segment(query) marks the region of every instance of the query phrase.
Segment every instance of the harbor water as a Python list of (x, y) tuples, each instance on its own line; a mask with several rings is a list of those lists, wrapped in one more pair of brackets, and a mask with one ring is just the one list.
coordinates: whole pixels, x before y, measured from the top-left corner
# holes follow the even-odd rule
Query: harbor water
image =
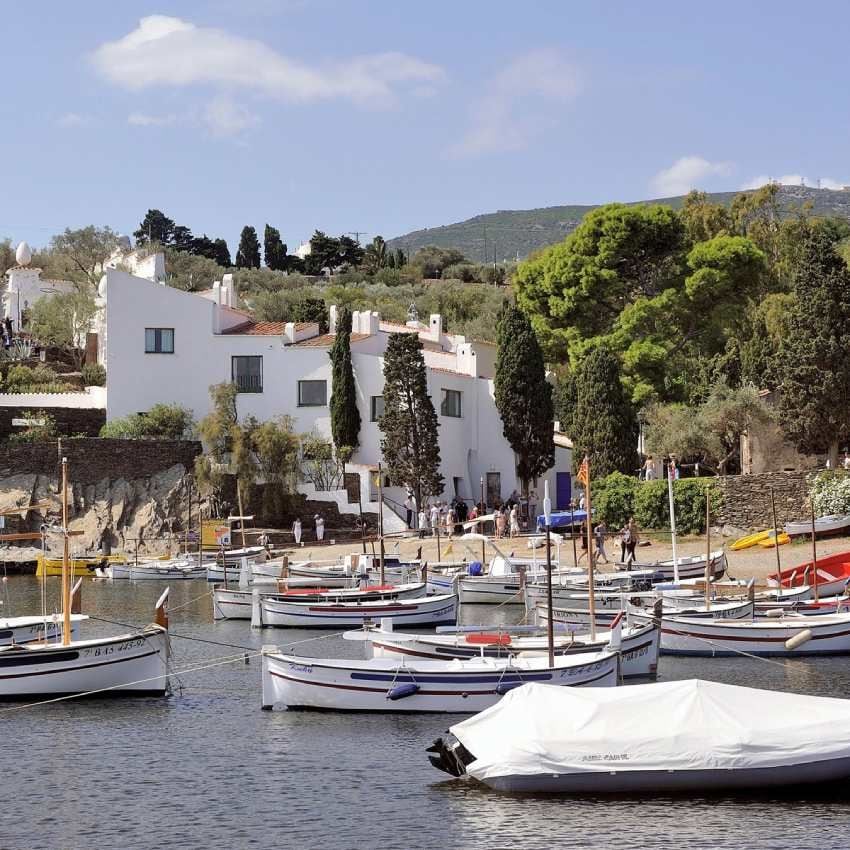
[[(464, 715), (344, 715), (260, 710), (260, 645), (273, 644), (303, 655), (360, 657), (364, 644), (292, 630), (252, 630), (246, 621), (213, 622), (210, 593), (202, 581), (171, 584), (170, 606), (175, 690), (171, 697), (152, 699), (77, 699), (34, 707), (0, 703), (0, 725), (7, 776), (4, 805), (0, 809), (0, 848), (277, 847), (380, 848), (649, 848), (746, 848), (810, 850), (850, 847), (850, 788), (765, 795), (628, 799), (511, 797), (447, 777), (430, 766), (424, 748)], [(850, 665), (847, 658), (761, 661), (749, 659), (662, 659), (658, 676), (667, 680), (697, 677), (735, 684), (850, 698)], [(98, 618), (83, 623), (81, 636), (113, 634), (126, 630), (103, 619), (136, 626), (150, 622), (162, 583), (84, 582), (83, 612)], [(10, 577), (5, 585), (3, 616), (30, 614), (40, 610), (40, 584), (32, 577)], [(469, 606), (462, 613), (463, 621), (488, 623), (520, 616), (520, 609)], [(56, 606), (59, 579), (48, 579), (50, 611)]]

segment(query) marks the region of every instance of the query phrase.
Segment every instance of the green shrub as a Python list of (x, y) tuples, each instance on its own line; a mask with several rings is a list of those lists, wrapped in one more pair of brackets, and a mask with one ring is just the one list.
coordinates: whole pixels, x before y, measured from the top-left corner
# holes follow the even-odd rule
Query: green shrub
[(156, 404), (145, 414), (134, 414), (108, 422), (101, 428), (100, 438), (147, 439), (190, 439), (193, 433), (195, 424), (190, 410), (176, 404)]
[(613, 472), (593, 485), (592, 500), (597, 519), (603, 519), (610, 530), (622, 528), (634, 514), (635, 493), (642, 484), (634, 477), (625, 475), (619, 472)]
[(23, 430), (10, 434), (9, 442), (15, 444), (45, 442), (56, 439), (57, 433), (56, 419), (42, 410), (38, 411), (24, 410), (21, 417), (41, 424), (29, 424)]
[(25, 365), (14, 365), (7, 371), (5, 391), (9, 393), (34, 392), (65, 392), (72, 388), (60, 381), (58, 375), (53, 371), (45, 366), (40, 365), (33, 368)]
[[(684, 533), (701, 533), (705, 531), (705, 494), (708, 487), (711, 492), (711, 510), (714, 515), (719, 508), (721, 496), (715, 480), (711, 478), (692, 478), (674, 481), (673, 486), (677, 531)], [(670, 525), (667, 480), (654, 481), (639, 483), (634, 499), (634, 515), (639, 527), (651, 529), (669, 529)]]
[(106, 385), (106, 370), (101, 364), (97, 363), (85, 364), (82, 368), (81, 372), (84, 386), (94, 386), (101, 387)]

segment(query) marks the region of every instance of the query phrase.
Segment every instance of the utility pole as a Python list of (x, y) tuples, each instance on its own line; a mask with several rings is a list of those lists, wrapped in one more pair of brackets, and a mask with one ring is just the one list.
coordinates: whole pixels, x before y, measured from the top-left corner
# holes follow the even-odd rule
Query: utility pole
[(360, 240), (361, 235), (368, 235), (368, 232), (364, 231), (349, 231), (344, 235), (350, 235), (354, 236), (356, 241), (359, 246)]

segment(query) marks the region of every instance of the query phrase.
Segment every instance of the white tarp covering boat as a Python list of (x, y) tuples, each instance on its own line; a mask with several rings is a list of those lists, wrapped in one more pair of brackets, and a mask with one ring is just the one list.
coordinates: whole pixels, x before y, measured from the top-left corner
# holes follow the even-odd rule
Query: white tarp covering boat
[(850, 701), (761, 690), (697, 680), (689, 680), (618, 688), (566, 689), (531, 683), (510, 692), (498, 704), (450, 728), (460, 746), (439, 740), (430, 750), (434, 765), (454, 775), (466, 774), (501, 791), (574, 793), (698, 791), (828, 782), (850, 776)]

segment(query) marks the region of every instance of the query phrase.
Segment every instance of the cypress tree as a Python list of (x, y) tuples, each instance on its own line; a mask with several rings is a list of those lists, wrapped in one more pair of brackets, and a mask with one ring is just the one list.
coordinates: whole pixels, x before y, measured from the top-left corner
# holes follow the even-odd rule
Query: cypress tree
[(804, 453), (828, 452), (833, 469), (837, 462), (840, 441), (847, 439), (850, 428), (850, 275), (843, 259), (835, 252), (832, 241), (826, 233), (818, 228), (806, 237), (797, 258), (794, 285), (798, 305), (789, 319), (789, 332), (781, 342), (778, 361), (780, 400), (779, 406), (780, 422), (786, 435)]
[(414, 490), (418, 504), (423, 504), (423, 497), (442, 493), (444, 480), (439, 471), (441, 461), (438, 438), (438, 421), (427, 387), (427, 379), (421, 342), (416, 334), (400, 333), (390, 335), (385, 353), (384, 366), (384, 413), (378, 424), (383, 434), (381, 448), (391, 481), (398, 485), (407, 485)]
[(506, 305), (497, 324), (497, 353), (495, 377), (495, 401), (503, 422), (503, 433), (517, 457), (517, 472), (526, 490), (529, 480), (540, 475), (555, 464), (553, 428), (554, 413), (551, 386), (546, 378), (546, 370), (542, 352), (530, 322), (524, 313), (513, 305)]
[(619, 363), (616, 357), (602, 346), (589, 353), (576, 371), (575, 382), (575, 407), (571, 420), (571, 437), (574, 445), (573, 454), (574, 467), (577, 471), (585, 454), (590, 457), (592, 474), (596, 479), (616, 471), (632, 475), (638, 467), (637, 447), (638, 427), (635, 411), (621, 384)]
[(242, 230), (235, 263), (237, 268), (260, 268), (260, 249), (259, 242), (255, 228), (251, 226), (245, 226)]
[(356, 389), (351, 357), (350, 338), (352, 323), (351, 311), (344, 306), (339, 312), (335, 339), (329, 353), (332, 364), (332, 389), (330, 408), (332, 437), (338, 459), (344, 462), (358, 448), (361, 419), (357, 404)]
[(287, 246), (282, 242), (279, 230), (266, 224), (264, 230), (264, 258), (266, 266), (272, 270), (281, 271), (286, 270), (287, 262)]

